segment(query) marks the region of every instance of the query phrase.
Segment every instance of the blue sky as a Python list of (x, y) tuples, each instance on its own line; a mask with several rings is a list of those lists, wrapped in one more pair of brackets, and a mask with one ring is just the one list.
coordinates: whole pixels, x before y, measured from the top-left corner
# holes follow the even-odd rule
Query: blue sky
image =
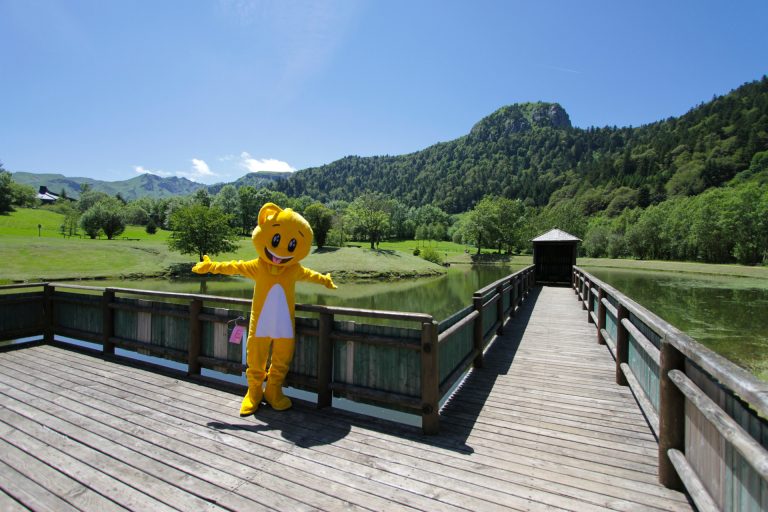
[(0, 0), (0, 160), (7, 170), (62, 174), (120, 181), (147, 172), (211, 183), (234, 180), (253, 170), (295, 170), (325, 164), (347, 155), (404, 154), (466, 134), (474, 123), (505, 104), (533, 101), (559, 102), (566, 110), (575, 126), (635, 126), (683, 114), (696, 105), (768, 73), (768, 3), (764, 0), (726, 1), (505, 1), (331, 0), (327, 1), (149, 0)]

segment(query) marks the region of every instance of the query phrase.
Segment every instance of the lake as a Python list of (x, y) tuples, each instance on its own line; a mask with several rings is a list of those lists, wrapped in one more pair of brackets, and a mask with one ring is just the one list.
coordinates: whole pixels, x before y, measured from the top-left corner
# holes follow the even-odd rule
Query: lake
[[(404, 311), (431, 314), (438, 322), (472, 303), (472, 294), (477, 290), (524, 267), (525, 266), (454, 265), (443, 276), (417, 279), (403, 279), (391, 281), (377, 281), (337, 282), (338, 289), (330, 290), (316, 284), (300, 282), (296, 284), (296, 302), (300, 303), (368, 309)], [(184, 293), (198, 293), (251, 299), (253, 291), (253, 281), (246, 278), (221, 276), (212, 278), (199, 278), (168, 280), (154, 279), (106, 281), (102, 280), (89, 283), (98, 286), (106, 286)]]
[(763, 379), (768, 381), (768, 280), (763, 279), (665, 272), (658, 272), (585, 267), (586, 271), (614, 287), (706, 346)]

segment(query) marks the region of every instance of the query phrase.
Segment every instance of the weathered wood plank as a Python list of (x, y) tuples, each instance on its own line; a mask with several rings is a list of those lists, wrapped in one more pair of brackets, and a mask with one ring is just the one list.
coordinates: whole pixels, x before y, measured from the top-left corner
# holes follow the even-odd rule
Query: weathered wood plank
[(610, 374), (609, 377), (610, 379)]
[[(264, 461), (280, 459), (280, 467), (267, 468), (288, 481), (286, 492), (295, 493), (297, 486), (303, 487), (302, 494), (308, 494), (306, 486), (315, 485), (321, 492), (335, 491), (359, 502), (363, 506), (374, 506), (378, 509), (387, 507), (389, 502), (365, 492), (366, 487), (373, 487), (366, 479), (355, 478), (353, 475), (332, 469), (340, 465), (338, 461), (331, 461), (324, 465), (314, 461), (314, 456), (304, 459), (288, 456), (294, 445), (284, 440), (273, 445), (255, 444), (268, 451), (259, 450), (253, 454), (256, 464), (247, 469), (251, 473), (256, 469), (264, 470)], [(128, 412), (130, 417), (140, 414), (143, 434), (148, 423), (151, 427), (152, 421), (147, 415), (158, 418), (163, 433), (172, 435), (176, 429), (187, 430), (178, 435), (185, 439), (193, 435), (198, 436), (199, 443), (201, 432), (210, 435), (210, 428), (193, 428), (179, 418), (147, 408), (126, 400), (117, 410), (116, 414)], [(233, 464), (247, 465), (243, 455), (242, 441), (233, 440)], [(405, 508), (409, 501), (420, 497), (416, 495), (410, 497), (403, 495), (392, 497), (401, 503), (400, 508)], [(106, 397), (107, 405), (111, 399), (107, 394), (89, 389), (83, 389), (94, 396)], [(227, 410), (231, 413), (234, 404), (231, 396), (227, 396)], [(90, 403), (103, 409), (106, 404), (95, 400)], [(190, 412), (183, 412), (179, 415), (189, 418), (194, 407), (189, 406)], [(324, 508), (336, 508), (342, 505), (338, 502), (334, 505), (325, 504)], [(312, 506), (320, 506), (324, 501), (315, 499)], [(269, 474), (259, 476), (259, 480), (269, 480)], [(68, 373), (68, 378), (75, 378), (76, 372)], [(118, 388), (112, 388), (113, 395), (119, 394)], [(319, 478), (312, 479), (310, 472), (316, 473)], [(220, 452), (222, 446), (211, 448)], [(222, 441), (221, 437), (214, 434), (218, 442)], [(347, 485), (347, 492), (339, 489)], [(204, 452), (207, 461), (210, 454)], [(200, 413), (205, 410), (198, 407)], [(422, 511), (430, 509), (421, 507)], [(141, 379), (143, 384), (147, 379)], [(255, 445), (249, 445), (249, 450)], [(214, 419), (208, 418), (209, 423)], [(222, 418), (221, 414), (216, 417)]]
[[(183, 379), (181, 374), (163, 374), (46, 345), (0, 354), (0, 438), (77, 482), (100, 475), (89, 488), (130, 510), (156, 509), (138, 504), (126, 490), (111, 495), (106, 486), (112, 482), (134, 490), (152, 504), (199, 509), (192, 501), (238, 510), (248, 501), (254, 508), (305, 509), (492, 510), (691, 510), (684, 496), (656, 483), (656, 445), (630, 391), (615, 385), (614, 361), (607, 349), (594, 343), (595, 327), (587, 325), (569, 289), (548, 288), (533, 291), (485, 355), (484, 368), (473, 370), (441, 412), (441, 435), (424, 437), (418, 429), (331, 409), (317, 410), (297, 400), (291, 411), (275, 412), (265, 405), (251, 418), (238, 418), (239, 396)], [(46, 446), (55, 447), (45, 459), (38, 453)], [(65, 371), (52, 374), (45, 369), (56, 364)]]
[(62, 499), (72, 506), (82, 510), (121, 511), (125, 509), (114, 502), (97, 493), (82, 483), (75, 480), (42, 462), (30, 454), (9, 443), (4, 436), (0, 441), (0, 450), (3, 462), (14, 468), (17, 472), (30, 480), (34, 480), (41, 483), (48, 491)]
[[(310, 429), (307, 429), (308, 433), (310, 433), (314, 431)], [(280, 417), (280, 415), (276, 415), (279, 417)], [(410, 465), (413, 466), (413, 464)], [(391, 459), (391, 456), (390, 457)]]
[(37, 511), (64, 512), (71, 511), (76, 512), (77, 509), (35, 481), (28, 478), (0, 459), (0, 487), (3, 491), (28, 508)]
[[(373, 473), (370, 468), (365, 469), (360, 475), (366, 478), (395, 483), (405, 487), (411, 488), (415, 486), (422, 491), (432, 495), (439, 491), (440, 499), (449, 499), (458, 504), (465, 503), (468, 498), (461, 493), (456, 493), (451, 489), (457, 487), (456, 482), (449, 482), (438, 474), (427, 475), (427, 481), (422, 483), (413, 481), (412, 476), (413, 468), (401, 469), (393, 475), (383, 472), (377, 463), (377, 470)], [(462, 489), (462, 492), (470, 492), (474, 494), (473, 499), (482, 507), (487, 507), (491, 510), (495, 509), (502, 510), (509, 508), (517, 508), (514, 503), (519, 503), (520, 509), (531, 509), (530, 500), (518, 497), (512, 494), (497, 498), (496, 502), (486, 502), (481, 497), (489, 491), (471, 485), (468, 490)], [(342, 467), (349, 471), (356, 470), (355, 468), (371, 460), (370, 456), (359, 455), (355, 456), (343, 451), (334, 450), (328, 454), (337, 458), (328, 462), (324, 472), (328, 472), (330, 468)], [(338, 477), (340, 482), (351, 483), (357, 486), (364, 485), (371, 487), (370, 481), (356, 479), (354, 474), (346, 473)], [(231, 412), (234, 404), (223, 407), (222, 411), (211, 418), (226, 418)], [(401, 502), (407, 494), (401, 492), (394, 495), (394, 499)], [(282, 465), (290, 462), (283, 454), (280, 458)], [(318, 453), (305, 456), (311, 460), (318, 459)], [(313, 432), (310, 428), (307, 433), (301, 433), (302, 440)], [(182, 415), (188, 418), (193, 411), (192, 407)], [(264, 442), (263, 438), (254, 441), (259, 444)], [(305, 477), (300, 477), (297, 483), (303, 482)], [(371, 497), (367, 497), (368, 504), (376, 501), (371, 501)], [(276, 433), (274, 442), (280, 442)], [(537, 509), (544, 506), (540, 504), (532, 508)], [(239, 435), (240, 431), (235, 429), (234, 435)], [(430, 510), (432, 507), (426, 507), (421, 510)], [(411, 496), (408, 500), (414, 500), (416, 496)], [(519, 491), (524, 495), (529, 491)], [(307, 465), (307, 460), (303, 460), (303, 464)], [(359, 488), (356, 493), (362, 492)], [(444, 508), (445, 504), (439, 507)], [(89, 389), (88, 392), (95, 391)], [(325, 487), (329, 486), (326, 482)]]
[(7, 512), (26, 512), (30, 510), (30, 509), (24, 506), (12, 497), (6, 493), (0, 488), (0, 510)]
[[(256, 509), (260, 502), (264, 507), (286, 510), (306, 510), (307, 505), (285, 494), (276, 494), (275, 489), (291, 493), (297, 484), (302, 483), (305, 487), (301, 499), (310, 499), (313, 507), (332, 508), (349, 505), (338, 499), (332, 499), (320, 492), (312, 493), (307, 487), (314, 484), (325, 492), (333, 487), (326, 479), (315, 483), (307, 475), (293, 481), (283, 481), (267, 472), (259, 478), (266, 486), (260, 489), (247, 481), (253, 478), (254, 468), (242, 463), (242, 450), (230, 451), (232, 458), (228, 460), (216, 456), (224, 450), (214, 442), (207, 445), (208, 451), (200, 448), (200, 438), (194, 446), (185, 442), (190, 434), (182, 431), (174, 440), (173, 436), (179, 429), (166, 424), (157, 432), (145, 427), (151, 422), (145, 415), (147, 410), (124, 409), (129, 402), (121, 399), (121, 394), (116, 392), (112, 397), (105, 393), (93, 393), (107, 399), (101, 402), (90, 400), (87, 406), (63, 396), (57, 396), (57, 403), (65, 407), (56, 410), (56, 416), (74, 425), (78, 425), (91, 431), (111, 432), (111, 438), (120, 441), (120, 446), (111, 448), (120, 452), (127, 448), (136, 451), (131, 460), (143, 459), (142, 455), (157, 457), (166, 464), (171, 463), (189, 475), (195, 475), (224, 489), (236, 489), (238, 494), (216, 495), (219, 491), (198, 481), (194, 491), (236, 510)], [(190, 459), (188, 455), (196, 452), (205, 467)], [(98, 411), (109, 407), (115, 415), (110, 415)], [(132, 424), (130, 419), (136, 420), (137, 415), (141, 420), (139, 424)], [(264, 454), (260, 452), (258, 461), (265, 461)], [(273, 458), (277, 459), (283, 453), (276, 453)], [(13, 373), (6, 368), (4, 373)], [(123, 407), (115, 406), (119, 402)]]
[[(70, 440), (66, 440), (61, 443), (54, 441), (55, 436), (44, 427), (10, 411), (5, 411), (2, 420), (4, 425), (10, 426), (7, 422), (12, 422), (14, 427), (9, 428), (8, 432), (3, 434), (4, 439), (27, 452), (31, 453), (51, 466), (77, 480), (86, 484), (95, 491), (113, 500), (129, 510), (149, 510), (161, 512), (166, 512), (176, 510), (163, 503), (117, 479), (112, 477), (72, 456), (59, 449), (60, 446), (69, 445), (75, 453), (79, 453), (76, 444)], [(45, 440), (57, 443), (54, 445), (46, 444)], [(17, 428), (22, 423), (24, 430)]]

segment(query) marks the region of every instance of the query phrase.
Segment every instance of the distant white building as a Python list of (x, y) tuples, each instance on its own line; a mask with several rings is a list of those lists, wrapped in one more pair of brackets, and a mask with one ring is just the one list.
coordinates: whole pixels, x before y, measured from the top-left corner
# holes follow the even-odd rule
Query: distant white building
[(59, 200), (60, 196), (49, 191), (46, 186), (40, 186), (37, 194), (37, 198), (44, 204), (52, 204)]

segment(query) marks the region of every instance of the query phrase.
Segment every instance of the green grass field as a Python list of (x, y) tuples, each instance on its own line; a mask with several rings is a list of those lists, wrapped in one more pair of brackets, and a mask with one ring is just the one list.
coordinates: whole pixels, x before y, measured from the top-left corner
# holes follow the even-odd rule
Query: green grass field
[(664, 272), (676, 272), (722, 276), (745, 277), (768, 279), (768, 267), (762, 266), (748, 266), (732, 264), (713, 264), (689, 262), (620, 259), (598, 258), (578, 258), (577, 265), (584, 267), (595, 267), (640, 270)]
[[(170, 251), (167, 245), (169, 231), (159, 231), (154, 235), (148, 235), (141, 226), (129, 226), (123, 234), (114, 240), (64, 237), (58, 232), (64, 216), (44, 209), (20, 209), (8, 215), (0, 215), (0, 257), (4, 263), (0, 276), (0, 284), (21, 281), (109, 278), (124, 278), (165, 275), (170, 267), (190, 268), (195, 262), (195, 257)], [(310, 254), (303, 262), (308, 267), (321, 272), (330, 272), (342, 279), (374, 278), (389, 279), (440, 274), (445, 269), (408, 253), (382, 248), (378, 251), (361, 248), (348, 247), (340, 249), (328, 249)], [(215, 256), (218, 261), (253, 259), (256, 255), (250, 239), (243, 236), (236, 251)], [(42, 224), (39, 237), (37, 224)]]
[[(166, 245), (170, 232), (161, 231), (149, 236), (141, 226), (129, 226), (123, 234), (115, 240), (62, 237), (59, 231), (64, 216), (45, 209), (20, 209), (8, 215), (0, 215), (0, 257), (4, 263), (0, 276), (0, 284), (17, 281), (100, 278), (116, 278), (165, 275), (169, 268), (176, 266), (184, 268), (195, 263), (195, 257), (170, 251)], [(359, 247), (328, 248), (310, 255), (304, 262), (305, 266), (324, 272), (331, 272), (342, 279), (371, 278), (388, 279), (421, 275), (434, 275), (442, 271), (440, 267), (413, 256), (414, 248), (432, 247), (444, 255), (450, 264), (469, 264), (475, 249), (451, 242), (400, 241), (381, 243), (378, 251), (371, 251), (365, 242), (349, 244)], [(649, 261), (579, 258), (578, 264), (585, 267), (621, 268), (656, 271), (693, 273), (768, 279), (768, 267), (751, 267), (736, 265), (718, 265), (688, 262)], [(249, 238), (243, 237), (236, 251), (215, 256), (216, 260), (251, 259), (256, 255)], [(518, 265), (531, 264), (531, 255), (512, 256), (509, 264)], [(38, 234), (38, 223), (42, 226)]]

